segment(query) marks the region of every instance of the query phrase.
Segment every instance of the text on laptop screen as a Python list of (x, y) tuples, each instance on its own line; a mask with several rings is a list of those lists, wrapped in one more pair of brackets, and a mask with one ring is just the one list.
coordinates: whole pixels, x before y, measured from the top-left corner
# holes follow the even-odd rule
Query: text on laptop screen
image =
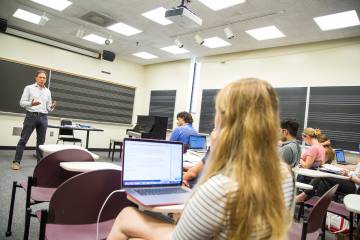
[(124, 145), (123, 162), (123, 187), (132, 186), (157, 185), (180, 184), (182, 180), (182, 153), (183, 155), (182, 145), (177, 143), (142, 141), (137, 141), (125, 140)]
[(189, 148), (192, 149), (205, 149), (206, 147), (206, 136), (190, 136), (189, 139)]
[(344, 151), (342, 150), (335, 150), (336, 156), (336, 161), (339, 162), (345, 162), (345, 160)]

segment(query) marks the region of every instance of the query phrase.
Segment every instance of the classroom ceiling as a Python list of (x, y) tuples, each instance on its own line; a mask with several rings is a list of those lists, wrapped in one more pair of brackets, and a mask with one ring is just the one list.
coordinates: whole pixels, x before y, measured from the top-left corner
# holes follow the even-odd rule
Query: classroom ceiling
[[(113, 51), (118, 58), (145, 65), (195, 57), (200, 57), (228, 53), (314, 42), (360, 36), (360, 25), (336, 30), (321, 31), (312, 18), (345, 11), (355, 10), (360, 17), (360, 0), (248, 0), (244, 3), (215, 12), (197, 0), (193, 0), (188, 4), (188, 8), (203, 20), (203, 26), (195, 28), (187, 28), (181, 27), (174, 23), (164, 26), (149, 20), (140, 14), (162, 6), (169, 9), (180, 4), (181, 0), (106, 0), (102, 1), (94, 0), (70, 0), (74, 3), (61, 12), (44, 6), (28, 0), (0, 0), (0, 17), (8, 20), (9, 26), (80, 47), (100, 52), (104, 50)], [(84, 15), (91, 12), (99, 13), (117, 22), (123, 22), (143, 31), (141, 33), (127, 37), (82, 19)], [(259, 41), (244, 32), (251, 29), (269, 26), (274, 25), (287, 37)], [(15, 18), (11, 15), (19, 8), (41, 15), (45, 13), (49, 20), (43, 27)], [(207, 38), (217, 36), (229, 42), (230, 46), (212, 49), (196, 43), (194, 39), (194, 34), (199, 34), (203, 38)], [(110, 45), (99, 45), (77, 37), (76, 34), (79, 29), (83, 29), (85, 34), (94, 33), (107, 38), (111, 37), (114, 42)], [(173, 44), (176, 38), (180, 39), (189, 53), (174, 55), (159, 49)], [(142, 50), (157, 56), (159, 58), (146, 60), (131, 55)], [(228, 25), (236, 37), (229, 40), (225, 38), (224, 29)]]

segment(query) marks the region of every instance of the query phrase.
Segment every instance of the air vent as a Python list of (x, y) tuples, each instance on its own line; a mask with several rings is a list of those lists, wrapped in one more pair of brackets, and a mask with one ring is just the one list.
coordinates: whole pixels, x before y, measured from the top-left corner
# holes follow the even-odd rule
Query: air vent
[(84, 20), (85, 21), (95, 24), (102, 27), (107, 27), (116, 23), (116, 21), (106, 16), (96, 12), (91, 11), (80, 17), (80, 19)]

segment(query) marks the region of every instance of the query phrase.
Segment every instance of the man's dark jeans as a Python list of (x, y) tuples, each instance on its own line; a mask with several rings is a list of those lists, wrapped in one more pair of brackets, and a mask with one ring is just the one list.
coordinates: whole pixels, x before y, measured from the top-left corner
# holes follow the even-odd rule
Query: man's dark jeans
[(44, 144), (45, 140), (48, 123), (47, 114), (45, 114), (34, 112), (27, 112), (24, 120), (23, 127), (21, 134), (21, 137), (18, 143), (16, 148), (16, 152), (14, 161), (20, 163), (23, 155), (23, 152), (27, 143), (29, 138), (34, 130), (35, 128), (36, 130), (37, 135), (36, 150), (36, 154), (38, 161), (42, 158), (42, 153), (39, 149), (38, 146)]

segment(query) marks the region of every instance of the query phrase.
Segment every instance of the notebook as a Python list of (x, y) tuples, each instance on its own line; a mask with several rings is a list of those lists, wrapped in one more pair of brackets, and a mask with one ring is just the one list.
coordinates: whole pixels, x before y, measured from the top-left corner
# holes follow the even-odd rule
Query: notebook
[(344, 150), (340, 149), (336, 149), (335, 151), (336, 159), (336, 163), (338, 164), (345, 165), (349, 164), (345, 161), (345, 157)]
[(189, 150), (198, 151), (202, 151), (206, 152), (206, 136), (202, 135), (190, 135), (189, 138)]
[(123, 150), (122, 185), (128, 195), (137, 202), (145, 206), (159, 206), (184, 204), (190, 196), (190, 189), (182, 186), (183, 147), (181, 142), (173, 142), (157, 140), (141, 139), (132, 139), (126, 138), (123, 142)]

